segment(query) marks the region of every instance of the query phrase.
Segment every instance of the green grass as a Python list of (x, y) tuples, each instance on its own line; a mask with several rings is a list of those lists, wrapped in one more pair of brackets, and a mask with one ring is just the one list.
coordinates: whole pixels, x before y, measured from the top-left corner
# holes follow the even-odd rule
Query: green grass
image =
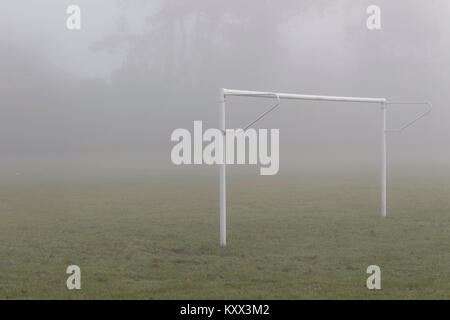
[[(450, 299), (450, 183), (436, 182), (425, 183), (404, 179), (390, 185), (388, 219), (379, 217), (379, 194), (377, 181), (372, 179), (344, 179), (314, 180), (297, 182), (293, 179), (275, 182), (267, 178), (253, 180), (231, 179), (228, 200), (228, 247), (218, 247), (218, 194), (216, 177), (191, 184), (192, 180), (182, 182), (141, 181), (133, 183), (124, 181), (75, 183), (53, 182), (4, 182), (0, 186), (0, 299), (349, 299)], [(382, 290), (370, 291), (365, 288), (367, 265), (380, 265), (382, 274)], [(69, 291), (64, 284), (67, 278), (65, 271), (70, 263), (81, 266), (82, 289)]]

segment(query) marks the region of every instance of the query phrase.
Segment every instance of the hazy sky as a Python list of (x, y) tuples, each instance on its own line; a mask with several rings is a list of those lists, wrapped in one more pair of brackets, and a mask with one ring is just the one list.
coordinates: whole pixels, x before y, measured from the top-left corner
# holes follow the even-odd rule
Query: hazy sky
[[(149, 169), (170, 166), (170, 133), (176, 128), (185, 127), (191, 130), (193, 120), (204, 120), (204, 127), (216, 127), (218, 122), (218, 92), (220, 87), (313, 94), (382, 97), (394, 100), (428, 100), (436, 106), (433, 113), (405, 132), (388, 137), (390, 158), (434, 163), (450, 161), (450, 36), (450, 2), (446, 0), (349, 1), (189, 0), (130, 1), (86, 0), (2, 0), (0, 4), (0, 157), (26, 160), (39, 156), (53, 158), (103, 155), (133, 157), (144, 154), (143, 162), (150, 164)], [(259, 123), (258, 128), (280, 128), (281, 149), (280, 162), (299, 159), (350, 158), (380, 159), (380, 109), (374, 106), (308, 102), (283, 102), (278, 110)], [(229, 101), (228, 115), (230, 128), (242, 126), (271, 105), (272, 101), (234, 98)], [(389, 127), (399, 126), (421, 112), (420, 107), (394, 108), (389, 114)], [(370, 32), (366, 27), (366, 7), (372, 4), (381, 6), (382, 29)], [(68, 30), (66, 9), (71, 3), (81, 7), (81, 30)]]

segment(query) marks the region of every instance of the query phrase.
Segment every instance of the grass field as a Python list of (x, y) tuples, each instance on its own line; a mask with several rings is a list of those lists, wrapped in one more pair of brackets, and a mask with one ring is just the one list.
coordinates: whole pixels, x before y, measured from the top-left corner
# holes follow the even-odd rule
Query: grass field
[[(314, 179), (297, 181), (293, 178), (272, 182), (258, 178), (252, 181), (236, 178), (230, 182), (228, 205), (228, 247), (218, 247), (218, 190), (217, 177), (200, 179), (193, 184), (191, 180), (171, 180), (107, 181), (95, 180), (84, 182), (44, 181), (3, 181), (0, 186), (0, 299), (318, 299), (450, 299), (450, 183), (444, 179), (426, 182), (412, 179), (398, 179), (389, 186), (388, 219), (379, 217), (379, 187), (377, 179)], [(370, 291), (365, 288), (367, 265), (380, 265), (382, 274), (382, 290)], [(71, 263), (81, 267), (82, 289), (69, 291), (66, 287), (66, 269)]]

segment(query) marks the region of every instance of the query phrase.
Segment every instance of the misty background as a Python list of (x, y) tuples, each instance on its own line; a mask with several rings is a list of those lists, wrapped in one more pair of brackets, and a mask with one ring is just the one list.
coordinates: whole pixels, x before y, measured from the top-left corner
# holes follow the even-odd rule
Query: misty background
[[(175, 166), (170, 162), (171, 131), (183, 127), (192, 131), (194, 120), (202, 120), (204, 129), (218, 126), (219, 88), (346, 96), (384, 97), (390, 100), (408, 100), (431, 101), (435, 107), (432, 113), (402, 133), (388, 135), (389, 168), (407, 167), (412, 171), (446, 167), (450, 160), (450, 36), (450, 2), (446, 0), (340, 1), (249, 0), (243, 1), (195, 0), (124, 1), (1, 0), (0, 8), (0, 174), (11, 177), (85, 175), (97, 173), (151, 176), (184, 175), (193, 178), (200, 172), (217, 174), (216, 167)], [(309, 170), (349, 166), (355, 170), (379, 170), (381, 117), (380, 107), (374, 105), (297, 101), (282, 101), (280, 107), (257, 124), (255, 128), (280, 128), (280, 175), (298, 168)], [(227, 127), (232, 128), (242, 127), (274, 104), (271, 100), (234, 97), (227, 100)], [(420, 106), (394, 107), (388, 114), (388, 127), (395, 128), (412, 119), (424, 109)], [(366, 28), (366, 9), (371, 3), (381, 7), (381, 31), (371, 31)], [(81, 30), (68, 30), (66, 9), (71, 3), (81, 7)], [(249, 168), (248, 175), (258, 175), (258, 167)]]

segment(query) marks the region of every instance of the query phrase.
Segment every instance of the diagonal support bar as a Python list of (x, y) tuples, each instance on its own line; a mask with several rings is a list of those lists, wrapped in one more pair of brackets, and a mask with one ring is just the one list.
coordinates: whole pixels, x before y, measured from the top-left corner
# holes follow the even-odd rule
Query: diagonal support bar
[(427, 106), (427, 110), (409, 122), (405, 124), (399, 128), (395, 129), (386, 129), (386, 132), (400, 132), (407, 128), (411, 126), (419, 120), (426, 116), (427, 115), (431, 112), (433, 107), (431, 102), (410, 101), (395, 101), (391, 102), (387, 102), (387, 105), (425, 105)]
[(277, 103), (272, 107), (263, 113), (259, 116), (253, 121), (245, 126), (243, 130), (244, 131), (245, 131), (253, 125), (275, 109), (280, 105), (280, 99), (278, 95), (279, 94), (273, 94), (276, 98), (277, 99)]

